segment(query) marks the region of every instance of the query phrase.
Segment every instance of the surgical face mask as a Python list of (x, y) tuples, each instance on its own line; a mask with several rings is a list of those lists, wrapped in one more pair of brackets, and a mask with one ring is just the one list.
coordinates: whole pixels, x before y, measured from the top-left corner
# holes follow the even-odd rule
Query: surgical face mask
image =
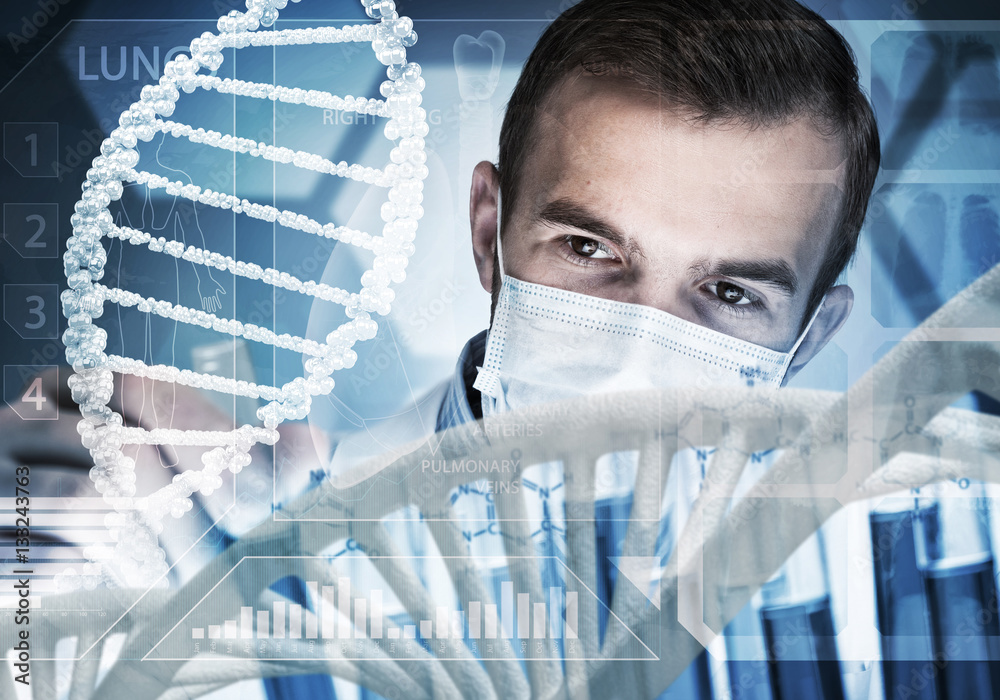
[(498, 221), (498, 258), (502, 282), (485, 350), (485, 359), (473, 386), (482, 393), (483, 417), (526, 406), (593, 394), (690, 386), (705, 388), (735, 386), (780, 387), (796, 351), (822, 307), (822, 303), (789, 352), (779, 352), (708, 329), (652, 307), (609, 300), (517, 280), (504, 273)]

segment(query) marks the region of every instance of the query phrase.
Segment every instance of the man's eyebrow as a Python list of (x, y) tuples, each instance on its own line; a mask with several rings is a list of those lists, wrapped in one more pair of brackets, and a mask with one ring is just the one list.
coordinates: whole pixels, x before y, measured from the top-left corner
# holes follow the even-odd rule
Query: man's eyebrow
[(793, 296), (798, 288), (798, 281), (795, 273), (786, 261), (779, 259), (762, 259), (760, 260), (723, 260), (703, 261), (691, 266), (690, 270), (696, 274), (739, 278), (763, 283), (777, 288), (784, 291), (788, 296)]
[(642, 257), (642, 250), (633, 239), (585, 208), (581, 205), (566, 198), (561, 198), (548, 203), (537, 216), (538, 220), (553, 225), (577, 229), (607, 240), (615, 244), (624, 250), (632, 257)]

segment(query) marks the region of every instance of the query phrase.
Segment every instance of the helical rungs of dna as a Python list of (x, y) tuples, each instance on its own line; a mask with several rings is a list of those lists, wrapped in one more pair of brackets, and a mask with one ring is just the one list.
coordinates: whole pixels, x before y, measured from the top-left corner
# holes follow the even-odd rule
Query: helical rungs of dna
[[(69, 384), (83, 416), (78, 431), (96, 463), (90, 474), (97, 489), (116, 512), (107, 519), (115, 554), (110, 558), (91, 550), (82, 572), (67, 571), (61, 582), (68, 587), (92, 587), (109, 580), (120, 586), (152, 585), (166, 573), (166, 557), (157, 540), (167, 516), (182, 517), (192, 508), (192, 494), (210, 494), (221, 485), (223, 471), (237, 473), (251, 462), (249, 452), (256, 443), (275, 444), (279, 423), (306, 417), (313, 397), (328, 394), (334, 387), (333, 373), (356, 363), (355, 343), (374, 338), (379, 328), (374, 316), (389, 314), (394, 284), (402, 283), (422, 212), (422, 180), (428, 175), (423, 137), (428, 133), (425, 111), (419, 106), (424, 83), (419, 64), (406, 61), (406, 48), (417, 42), (411, 19), (399, 16), (392, 0), (362, 0), (362, 4), (374, 24), (296, 29), (270, 29), (289, 0), (247, 0), (247, 12), (232, 11), (218, 20), (216, 33), (206, 32), (190, 43), (190, 56), (182, 53), (167, 63), (157, 84), (143, 87), (140, 99), (124, 112), (90, 168), (72, 219), (73, 231), (64, 258), (68, 287), (61, 298), (68, 327), (63, 337), (67, 361), (76, 371)], [(108, 206), (122, 197), (125, 183), (134, 183), (194, 202), (368, 250), (374, 254), (372, 268), (361, 275), (359, 292), (351, 292), (132, 228), (116, 225)], [(218, 150), (220, 160), (237, 153), (386, 189), (380, 213), (385, 226), (379, 236), (138, 169), (138, 144), (160, 134)], [(114, 239), (158, 253), (343, 306), (349, 319), (320, 342), (215, 314), (216, 308), (200, 310), (101, 284), (107, 259), (103, 238)], [(331, 161), (319, 155), (277, 146), (168, 120), (182, 94), (200, 91), (384, 117), (384, 136), (395, 144), (383, 169)], [(141, 312), (306, 355), (306, 374), (277, 387), (106, 354), (108, 331), (93, 323), (103, 315), (107, 303)], [(343, 43), (370, 42), (375, 58), (388, 69), (378, 97), (335, 96), (327, 92), (211, 76), (223, 63), (223, 49)], [(265, 401), (257, 414), (264, 427), (239, 426), (230, 432), (130, 428), (109, 405), (114, 389), (114, 372)], [(187, 469), (159, 491), (139, 497), (136, 492), (135, 461), (122, 452), (124, 445), (207, 446), (201, 469)]]
[[(246, 678), (321, 672), (342, 676), (388, 697), (437, 698), (608, 698), (657, 697), (703, 649), (706, 632), (717, 634), (805, 539), (843, 505), (959, 476), (1000, 484), (1000, 419), (950, 407), (956, 398), (975, 390), (1000, 399), (997, 369), (1000, 364), (1000, 270), (998, 266), (971, 285), (906, 337), (846, 393), (785, 389), (770, 394), (750, 389), (681, 390), (592, 397), (516, 411), (452, 429), (369, 462), (303, 495), (287, 509), (285, 520), (264, 522), (239, 540), (178, 591), (95, 591), (45, 599), (48, 610), (73, 609), (84, 600), (107, 608), (109, 622), (101, 627), (49, 618), (42, 636), (50, 652), (60, 638), (79, 635), (72, 681), (74, 699), (135, 700), (197, 696)], [(408, 656), (389, 656), (366, 639), (327, 660), (302, 662), (211, 658), (154, 660), (150, 652), (168, 633), (185, 635), (208, 620), (197, 604), (210, 593), (247, 604), (272, 598), (269, 586), (288, 575), (336, 577), (337, 571), (319, 555), (334, 542), (353, 537), (387, 581), (401, 581), (395, 593), (414, 621), (432, 615), (432, 600), (409, 565), (405, 565), (380, 518), (412, 504), (425, 516), (467, 615), (469, 601), (489, 599), (467, 544), (456, 527), (448, 492), (477, 477), (464, 473), (425, 474), (419, 467), (425, 460), (519, 458), (515, 479), (526, 465), (562, 461), (566, 483), (567, 567), (581, 582), (567, 578), (567, 589), (595, 589), (594, 464), (610, 451), (639, 450), (635, 497), (623, 550), (626, 555), (648, 553), (658, 525), (663, 487), (676, 451), (692, 443), (718, 445), (702, 490), (659, 585), (660, 610), (633, 588), (615, 586), (605, 640), (598, 646), (596, 602), (582, 597), (578, 653), (565, 659), (565, 675), (558, 660), (535, 658), (529, 645), (525, 667), (513, 656), (482, 661), (473, 656), (462, 640), (443, 640), (445, 661), (417, 646)], [(511, 574), (518, 589), (540, 595), (536, 553), (525, 522), (523, 493), (496, 495)], [(773, 443), (779, 430), (795, 433), (768, 472), (735, 505), (728, 497), (749, 453)], [(616, 652), (636, 636), (659, 640), (656, 661), (621, 661)], [(105, 639), (115, 634), (127, 635), (117, 660), (97, 688), (93, 676)], [(248, 580), (232, 574), (240, 562), (266, 556), (271, 563), (267, 575)], [(690, 610), (678, 603), (693, 587), (695, 600), (720, 602)], [(53, 676), (35, 686), (36, 698), (52, 697)], [(541, 435), (526, 437), (514, 427), (544, 424)], [(13, 626), (3, 630), (3, 649), (16, 644)], [(0, 688), (8, 693), (12, 683), (5, 666), (0, 668)], [(34, 668), (54, 672), (53, 661)]]

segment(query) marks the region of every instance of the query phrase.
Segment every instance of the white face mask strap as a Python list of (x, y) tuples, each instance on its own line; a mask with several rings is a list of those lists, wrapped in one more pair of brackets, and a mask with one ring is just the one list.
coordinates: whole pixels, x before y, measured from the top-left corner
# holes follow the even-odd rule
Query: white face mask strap
[(819, 314), (822, 309), (825, 302), (826, 296), (824, 295), (813, 314), (808, 323), (799, 336), (791, 349), (787, 354), (787, 358), (785, 364), (785, 370), (790, 365), (794, 357), (800, 346), (809, 332)]
[(502, 221), (502, 201), (500, 191), (498, 187), (497, 194), (497, 219), (496, 242), (497, 257), (499, 264), (499, 270), (501, 281), (505, 275), (503, 260), (503, 257), (501, 241)]
[[(488, 416), (498, 412), (495, 406), (496, 402), (502, 400), (504, 395), (499, 375), (496, 368), (488, 369), (481, 367), (477, 367), (478, 372), (473, 387), (481, 393), (482, 397), (483, 415)], [(502, 219), (501, 196), (498, 188), (497, 195), (497, 209), (496, 248), (498, 264), (501, 281), (505, 278), (501, 240), (501, 229)], [(487, 337), (487, 351), (494, 338), (495, 326), (490, 327)]]

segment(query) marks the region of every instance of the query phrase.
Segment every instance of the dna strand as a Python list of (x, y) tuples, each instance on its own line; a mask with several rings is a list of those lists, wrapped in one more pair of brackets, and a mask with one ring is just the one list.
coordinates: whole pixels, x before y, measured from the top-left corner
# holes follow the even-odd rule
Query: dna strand
[[(191, 698), (248, 678), (319, 672), (332, 673), (388, 697), (439, 698), (584, 698), (655, 697), (668, 687), (807, 537), (846, 504), (956, 477), (1000, 483), (1000, 419), (948, 406), (973, 389), (1000, 398), (1000, 265), (958, 294), (895, 347), (845, 393), (787, 389), (767, 394), (754, 389), (682, 390), (591, 397), (511, 412), (449, 430), (376, 459), (301, 496), (289, 509), (290, 521), (261, 523), (209, 564), (181, 590), (79, 591), (43, 601), (50, 610), (75, 609), (85, 599), (106, 605), (113, 622), (102, 629), (53, 616), (36, 639), (36, 673), (54, 674), (53, 651), (59, 638), (78, 636), (71, 678), (71, 698)], [(566, 475), (567, 566), (579, 579), (567, 578), (567, 590), (593, 590), (597, 564), (595, 554), (594, 477), (596, 460), (611, 451), (639, 451), (634, 501), (623, 549), (624, 556), (651, 554), (656, 539), (664, 484), (675, 453), (685, 444), (718, 444), (697, 501), (658, 585), (658, 608), (638, 589), (616, 585), (604, 642), (599, 643), (596, 602), (581, 595), (579, 647), (562, 661), (539, 657), (529, 644), (523, 665), (512, 651), (484, 661), (474, 656), (462, 639), (435, 639), (435, 646), (390, 654), (370, 639), (359, 639), (328, 658), (300, 661), (214, 657), (151, 660), (150, 653), (166, 629), (190, 639), (191, 629), (207, 622), (197, 603), (211, 593), (230, 601), (267, 599), (269, 587), (283, 577), (337, 573), (318, 555), (332, 543), (352, 537), (395, 592), (413, 620), (431, 615), (431, 597), (388, 533), (382, 518), (410, 504), (423, 513), (466, 615), (471, 601), (489, 599), (467, 544), (456, 526), (447, 493), (476, 476), (456, 471), (427, 475), (418, 466), (428, 459), (492, 460), (519, 455), (516, 479), (527, 465), (561, 461)], [(538, 556), (526, 527), (524, 492), (495, 495), (510, 575), (519, 589), (539, 594)], [(749, 452), (773, 444), (779, 423), (795, 434), (767, 473), (735, 505), (731, 495)], [(617, 652), (636, 635), (660, 640), (656, 660), (622, 660)], [(116, 661), (95, 689), (96, 669), (110, 635), (125, 635)], [(239, 563), (253, 557), (268, 557), (266, 575), (248, 578), (231, 575)], [(35, 697), (53, 697), (54, 681), (38, 678)], [(15, 629), (7, 626), (0, 648), (11, 649), (17, 642)], [(538, 423), (545, 429), (528, 438), (516, 427)], [(0, 666), (0, 689), (13, 688), (7, 666)]]
[[(247, 12), (232, 11), (218, 20), (216, 33), (206, 32), (190, 43), (190, 55), (180, 54), (166, 64), (158, 84), (143, 87), (140, 99), (124, 112), (93, 162), (71, 221), (74, 230), (63, 259), (69, 288), (60, 297), (68, 327), (63, 337), (67, 361), (75, 369), (69, 385), (83, 417), (78, 429), (95, 462), (90, 476), (107, 503), (116, 509), (107, 522), (115, 543), (113, 562), (86, 564), (81, 577), (74, 572), (67, 583), (92, 587), (107, 575), (133, 587), (155, 581), (167, 570), (156, 538), (167, 515), (180, 517), (193, 506), (189, 496), (198, 491), (207, 496), (222, 484), (220, 476), (226, 469), (236, 474), (250, 462), (249, 450), (257, 443), (275, 444), (280, 422), (306, 417), (313, 397), (328, 394), (334, 388), (333, 372), (355, 364), (354, 343), (374, 338), (379, 326), (374, 316), (389, 314), (394, 284), (402, 283), (422, 212), (422, 181), (427, 175), (423, 138), (428, 132), (420, 97), (424, 84), (419, 64), (406, 61), (406, 49), (417, 42), (411, 19), (399, 16), (392, 0), (363, 0), (364, 10), (377, 23), (335, 27), (271, 29), (288, 0), (247, 0)], [(371, 251), (373, 267), (362, 274), (358, 293), (299, 277), (115, 223), (108, 206), (123, 196), (123, 183), (135, 183), (207, 207), (216, 208)], [(380, 235), (322, 222), (298, 213), (136, 169), (140, 159), (137, 143), (150, 141), (158, 134), (219, 150), (364, 183), (388, 190), (380, 211), (384, 226)], [(342, 306), (348, 319), (320, 342), (217, 315), (214, 308), (198, 310), (101, 283), (108, 257), (104, 239), (145, 247), (150, 251)], [(389, 163), (382, 169), (328, 160), (323, 156), (170, 121), (182, 92), (199, 91), (385, 117), (384, 136), (393, 143)], [(108, 303), (152, 315), (306, 355), (305, 374), (277, 387), (105, 353), (108, 332), (94, 323)], [(213, 76), (222, 64), (224, 49), (346, 43), (370, 43), (377, 59), (387, 67), (387, 79), (380, 85), (382, 99), (334, 95), (327, 92)], [(241, 425), (228, 432), (129, 427), (110, 406), (116, 373), (266, 401), (257, 414), (263, 426)], [(134, 460), (123, 453), (123, 447), (137, 445), (204, 446), (203, 469), (179, 473), (171, 484), (141, 498), (136, 496)]]

